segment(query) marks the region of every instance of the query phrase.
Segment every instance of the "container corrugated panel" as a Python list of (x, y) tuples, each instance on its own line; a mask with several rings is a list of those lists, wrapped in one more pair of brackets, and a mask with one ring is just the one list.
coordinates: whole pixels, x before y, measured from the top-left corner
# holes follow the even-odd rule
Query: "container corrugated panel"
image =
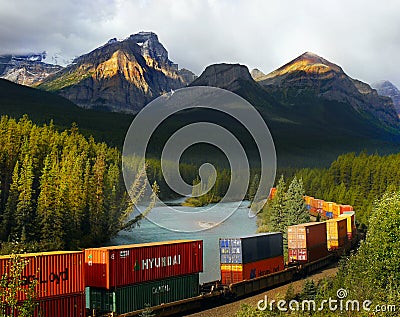
[(175, 240), (160, 242), (118, 246), (88, 249), (85, 250), (85, 268), (86, 286), (97, 287), (102, 287), (108, 289), (128, 285), (175, 276), (203, 272), (203, 242), (200, 240)]
[(288, 249), (309, 249), (315, 246), (324, 245), (326, 246), (326, 227), (325, 223), (321, 222), (312, 222), (291, 226), (288, 227)]
[(335, 218), (339, 216), (340, 214), (340, 205), (335, 203), (333, 203), (332, 208), (333, 217)]
[(339, 248), (343, 246), (347, 241), (348, 240), (347, 235), (347, 220), (343, 218), (335, 218), (337, 219), (332, 219), (325, 222), (326, 224), (327, 239), (328, 249), (330, 250)]
[(194, 274), (172, 277), (161, 280), (137, 284), (117, 288), (114, 290), (109, 290), (89, 287), (87, 290), (88, 294), (86, 296), (87, 308), (91, 310), (95, 309), (99, 313), (113, 312), (119, 314), (131, 312), (145, 308), (146, 305), (153, 306), (172, 302), (197, 296), (199, 295), (199, 274)]
[[(78, 294), (67, 295), (50, 298), (42, 299), (38, 301), (34, 312), (33, 317), (86, 317), (85, 300), (85, 293), (80, 293)], [(14, 312), (14, 316), (20, 316), (20, 312), (17, 308)], [(6, 309), (7, 316), (11, 316), (11, 311)]]
[(255, 278), (276, 272), (282, 271), (284, 268), (284, 256), (278, 256), (280, 257), (271, 258), (259, 261), (243, 264), (220, 264), (221, 276), (221, 283), (225, 285)]
[[(21, 259), (26, 261), (27, 263), (23, 270), (21, 278), (24, 287), (28, 288), (28, 285), (35, 280), (37, 281), (36, 292), (38, 299), (84, 292), (84, 254), (82, 250), (75, 252), (51, 252), (24, 254), (20, 255)], [(0, 274), (1, 276), (10, 270), (11, 265), (10, 256), (0, 256)], [(25, 294), (21, 291), (18, 295), (18, 300), (25, 300)]]
[(295, 262), (299, 262), (303, 263), (315, 261), (328, 255), (328, 251), (327, 246), (326, 244), (323, 245), (321, 244), (308, 249), (304, 248), (288, 249), (288, 260), (290, 263)]
[(220, 238), (219, 242), (220, 244), (220, 264), (238, 264), (254, 262), (265, 259), (272, 258), (283, 255), (283, 237), (282, 233), (266, 233), (264, 234), (259, 234), (236, 238)]
[(354, 226), (355, 226), (354, 218), (354, 214), (343, 214), (338, 218), (345, 218), (347, 221), (347, 235), (349, 240), (351, 240), (355, 234)]

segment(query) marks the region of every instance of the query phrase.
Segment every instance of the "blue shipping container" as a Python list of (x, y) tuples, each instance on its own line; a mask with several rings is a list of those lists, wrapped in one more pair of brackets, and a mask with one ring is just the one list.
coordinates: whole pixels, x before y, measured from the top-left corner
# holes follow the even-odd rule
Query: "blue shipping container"
[(333, 218), (333, 212), (326, 212), (326, 217), (329, 218)]
[(283, 237), (282, 233), (265, 233), (248, 236), (235, 238), (220, 238), (220, 264), (244, 264), (270, 258), (278, 257), (283, 255)]
[(306, 209), (309, 210), (311, 209), (311, 205), (306, 205)]

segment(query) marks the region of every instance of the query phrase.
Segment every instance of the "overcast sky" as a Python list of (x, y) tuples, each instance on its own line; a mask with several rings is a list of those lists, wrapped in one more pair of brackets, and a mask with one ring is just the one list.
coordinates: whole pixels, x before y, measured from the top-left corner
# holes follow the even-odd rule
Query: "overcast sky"
[(245, 64), (251, 69), (256, 67), (266, 73), (275, 69), (306, 51), (311, 51), (339, 65), (351, 76), (370, 83), (382, 79), (388, 79), (400, 87), (400, 74), (398, 70), (400, 47), (400, 0), (334, 0), (330, 1), (316, 0), (246, 0), (157, 0), (72, 0), (68, 1), (48, 0), (0, 0), (0, 54), (47, 50), (48, 54), (47, 62), (52, 62), (52, 56), (57, 54), (59, 63), (90, 51), (114, 37), (123, 38), (140, 31), (152, 31), (158, 34), (160, 40), (169, 52), (170, 59), (198, 74), (209, 64), (223, 62)]

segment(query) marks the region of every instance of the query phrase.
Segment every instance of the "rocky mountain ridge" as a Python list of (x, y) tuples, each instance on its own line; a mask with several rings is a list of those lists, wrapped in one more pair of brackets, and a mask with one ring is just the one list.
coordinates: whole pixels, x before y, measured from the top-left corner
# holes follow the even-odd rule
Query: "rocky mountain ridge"
[(55, 74), (63, 68), (62, 66), (46, 63), (42, 61), (46, 58), (46, 51), (41, 53), (35, 53), (20, 55), (16, 55), (8, 54), (0, 56), (0, 77), (16, 83), (28, 86), (33, 86), (40, 83), (50, 75)]
[(132, 35), (121, 41), (114, 39), (109, 40), (106, 44), (94, 50), (75, 59), (72, 64), (53, 76), (49, 76), (38, 88), (56, 92), (64, 97), (85, 108), (93, 108), (121, 112), (136, 113), (150, 101), (158, 96), (171, 90), (184, 87), (189, 83), (190, 77), (195, 75), (187, 70), (179, 72), (178, 65), (168, 59), (168, 52), (159, 41), (157, 35), (151, 32), (142, 32)]

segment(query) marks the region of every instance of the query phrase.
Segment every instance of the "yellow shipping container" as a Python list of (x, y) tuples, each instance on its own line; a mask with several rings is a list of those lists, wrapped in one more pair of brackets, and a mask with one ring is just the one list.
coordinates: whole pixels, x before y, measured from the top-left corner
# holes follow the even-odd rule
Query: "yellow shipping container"
[(340, 204), (333, 203), (332, 206), (332, 210), (334, 218), (338, 217), (340, 214)]
[(328, 249), (335, 249), (341, 247), (346, 243), (347, 239), (347, 219), (343, 218), (336, 218), (338, 219), (333, 219), (326, 221), (327, 237), (327, 241)]
[(326, 211), (330, 212), (333, 212), (333, 204), (335, 203), (331, 202), (327, 202), (328, 206), (328, 210)]

